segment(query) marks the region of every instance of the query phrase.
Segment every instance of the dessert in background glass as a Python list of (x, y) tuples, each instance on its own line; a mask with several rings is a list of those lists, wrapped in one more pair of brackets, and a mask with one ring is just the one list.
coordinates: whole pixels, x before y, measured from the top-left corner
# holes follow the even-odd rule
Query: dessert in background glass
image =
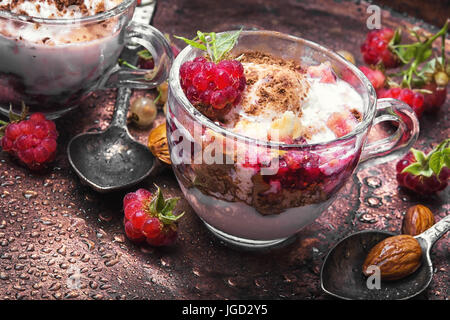
[[(17, 1), (5, 0), (0, 3), (0, 113), (8, 114), (10, 103), (16, 113), (20, 113), (22, 100), (34, 112), (39, 111), (45, 113), (48, 118), (55, 118), (74, 108), (94, 90), (111, 87), (124, 86), (136, 88), (151, 88), (157, 86), (167, 78), (173, 56), (171, 49), (164, 36), (152, 26), (130, 22), (136, 5), (136, 0), (104, 0), (64, 1), (56, 0), (34, 1)], [(152, 53), (156, 64), (155, 72), (148, 74), (148, 70), (131, 70), (117, 65), (117, 60), (125, 44), (141, 44)]]
[[(278, 245), (315, 220), (333, 201), (337, 193), (354, 171), (359, 163), (371, 159), (371, 165), (398, 157), (409, 149), (418, 136), (418, 120), (409, 106), (395, 99), (382, 99), (377, 101), (375, 92), (369, 81), (356, 67), (328, 49), (306, 40), (275, 32), (263, 31), (246, 31), (241, 33), (238, 43), (230, 54), (235, 57), (242, 56), (242, 64), (246, 70), (247, 85), (240, 102), (216, 116), (212, 116), (194, 107), (183, 91), (180, 81), (180, 69), (182, 64), (204, 54), (199, 50), (188, 46), (179, 54), (170, 71), (167, 122), (167, 134), (173, 168), (180, 186), (187, 200), (208, 228), (221, 239), (239, 246), (254, 248), (262, 248)], [(398, 121), (398, 130), (388, 138), (366, 143), (371, 126), (384, 121)], [(294, 66), (282, 68), (281, 95), (267, 88), (276, 88), (276, 84), (254, 73), (267, 67), (273, 76), (277, 68), (285, 64)], [(327, 110), (325, 106), (327, 102), (335, 105)], [(266, 57), (258, 62), (252, 56)], [(290, 72), (299, 69), (299, 74)]]

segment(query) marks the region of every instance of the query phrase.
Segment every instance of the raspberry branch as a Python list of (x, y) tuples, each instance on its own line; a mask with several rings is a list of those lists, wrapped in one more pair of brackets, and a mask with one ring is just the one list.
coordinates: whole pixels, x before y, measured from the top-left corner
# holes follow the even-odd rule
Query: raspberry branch
[[(391, 49), (405, 65), (409, 65), (409, 67), (397, 73), (389, 76), (402, 76), (402, 86), (405, 87), (412, 88), (412, 86), (422, 85), (427, 82), (427, 74), (433, 74), (437, 71), (445, 70), (445, 39), (448, 28), (448, 22), (446, 22), (442, 29), (432, 36), (428, 38), (422, 36), (413, 29), (410, 32), (418, 41), (411, 44), (395, 44), (395, 42), (391, 42), (389, 46)], [(439, 58), (429, 59), (432, 55), (432, 43), (440, 37), (442, 38), (441, 53), (440, 60)], [(392, 41), (396, 38), (398, 38), (399, 31), (396, 31), (396, 36), (393, 37)], [(427, 63), (423, 65), (426, 61)]]

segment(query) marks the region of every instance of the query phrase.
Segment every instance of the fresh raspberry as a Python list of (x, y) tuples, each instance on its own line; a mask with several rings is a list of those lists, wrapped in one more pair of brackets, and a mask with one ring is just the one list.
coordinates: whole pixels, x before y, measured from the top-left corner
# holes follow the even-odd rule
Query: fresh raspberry
[(389, 49), (389, 44), (395, 34), (393, 30), (389, 28), (385, 28), (377, 30), (373, 30), (368, 33), (365, 41), (360, 47), (363, 58), (366, 63), (370, 65), (375, 65), (382, 62), (385, 68), (392, 68), (396, 67), (400, 65), (400, 61), (398, 57)]
[(369, 80), (373, 86), (376, 90), (384, 87), (386, 78), (384, 74), (380, 70), (376, 69), (372, 69), (368, 67), (364, 66), (360, 66), (359, 68), (365, 75)]
[(439, 110), (440, 108), (444, 103), (446, 99), (447, 94), (447, 90), (446, 87), (441, 87), (437, 86), (435, 82), (430, 82), (421, 88), (432, 92), (430, 93), (425, 93), (423, 94), (424, 98), (424, 111), (427, 112), (435, 112)]
[(155, 197), (147, 189), (140, 189), (135, 192), (126, 194), (123, 200), (124, 220), (125, 232), (127, 236), (131, 241), (138, 242), (146, 241), (149, 245), (157, 246), (170, 245), (176, 240), (177, 234), (177, 227), (176, 222), (183, 214), (175, 216), (172, 212), (179, 198), (172, 198), (165, 200), (159, 187), (157, 187), (157, 193)]
[(382, 89), (377, 91), (378, 98), (392, 98), (400, 100), (407, 104), (413, 109), (419, 119), (422, 115), (424, 110), (424, 96), (420, 93), (407, 88), (392, 88), (384, 90)]
[(215, 110), (220, 110), (231, 105), (236, 105), (240, 102), (241, 94), (245, 87), (246, 81), (242, 64), (238, 61), (234, 60), (222, 60), (216, 64), (208, 60), (204, 57), (197, 57), (192, 61), (188, 61), (183, 64), (180, 69), (180, 73), (181, 85), (187, 97), (192, 104), (203, 109), (211, 107)]
[(3, 150), (17, 158), (28, 167), (33, 170), (38, 170), (43, 168), (48, 163), (54, 160), (56, 154), (58, 133), (54, 122), (46, 119), (44, 115), (40, 113), (33, 113), (28, 120), (24, 120), (25, 116), (19, 121), (13, 121), (4, 127), (4, 135), (1, 139), (0, 144)]
[(436, 168), (436, 162), (430, 163), (433, 153), (440, 152), (443, 158), (445, 153), (449, 151), (449, 147), (445, 149), (445, 144), (449, 143), (450, 139), (447, 139), (442, 148), (438, 147), (425, 156), (421, 151), (413, 149), (409, 152), (397, 163), (396, 168), (397, 173), (396, 177), (399, 185), (410, 190), (422, 195), (429, 195), (445, 189), (448, 184), (448, 180), (450, 176), (450, 169), (444, 164), (439, 164)]
[(282, 188), (289, 189), (297, 189), (301, 190), (305, 189), (309, 186), (320, 181), (323, 176), (319, 168), (319, 162), (320, 158), (315, 153), (296, 151), (294, 152), (289, 152), (279, 159), (279, 167), (277, 173), (274, 175), (266, 175), (262, 177), (266, 182), (274, 186), (281, 185)]

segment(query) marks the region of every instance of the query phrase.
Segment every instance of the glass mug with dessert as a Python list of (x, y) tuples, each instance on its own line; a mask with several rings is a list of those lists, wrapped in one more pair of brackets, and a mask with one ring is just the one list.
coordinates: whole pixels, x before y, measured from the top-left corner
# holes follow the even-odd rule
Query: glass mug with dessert
[[(358, 68), (333, 52), (315, 43), (288, 35), (267, 31), (244, 31), (240, 33), (200, 34), (177, 57), (170, 72), (167, 120), (167, 134), (173, 168), (180, 186), (187, 200), (209, 229), (220, 238), (239, 246), (260, 248), (278, 245), (312, 222), (331, 204), (339, 190), (360, 164), (374, 164), (398, 157), (409, 149), (416, 139), (419, 131), (418, 121), (410, 106), (393, 99), (377, 99), (374, 88)], [(372, 126), (383, 121), (396, 122), (397, 131), (389, 137), (368, 143), (367, 139)], [(211, 58), (206, 59), (205, 50)]]
[[(136, 4), (136, 0), (132, 0), (22, 1), (3, 0), (0, 4), (0, 113), (7, 114), (11, 103), (15, 112), (20, 112), (22, 101), (33, 111), (41, 111), (51, 118), (55, 118), (74, 108), (94, 90), (111, 87), (124, 86), (136, 88), (152, 88), (166, 80), (168, 75), (173, 57), (170, 47), (164, 36), (156, 29), (148, 25), (131, 22)], [(125, 45), (138, 43), (151, 52), (155, 61), (155, 68), (150, 75), (147, 70), (131, 70), (117, 65), (117, 60)]]

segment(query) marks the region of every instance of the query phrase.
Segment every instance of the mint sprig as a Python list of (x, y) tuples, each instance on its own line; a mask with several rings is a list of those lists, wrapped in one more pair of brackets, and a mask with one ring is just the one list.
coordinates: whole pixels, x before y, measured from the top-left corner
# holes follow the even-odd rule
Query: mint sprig
[(417, 176), (417, 175), (421, 175), (427, 177), (431, 177), (434, 173), (438, 179), (441, 172), (444, 167), (450, 168), (450, 139), (447, 139), (442, 142), (430, 152), (426, 156), (422, 151), (415, 149), (411, 148), (411, 152), (412, 152), (414, 156), (416, 161), (403, 169), (402, 174), (407, 172)]
[(207, 52), (211, 60), (215, 63), (217, 63), (223, 59), (226, 55), (236, 44), (242, 29), (238, 31), (218, 34), (214, 33), (216, 32), (206, 33), (197, 30), (197, 36), (193, 39), (188, 39), (183, 37), (177, 36), (173, 36), (176, 38), (182, 40), (192, 47), (199, 49), (203, 51)]
[(171, 198), (165, 199), (161, 190), (156, 184), (157, 190), (157, 194), (149, 204), (149, 209), (152, 216), (157, 217), (164, 225), (169, 225), (175, 222), (183, 216), (184, 212), (178, 215), (173, 215), (173, 211), (176, 205), (180, 198), (176, 197), (177, 198)]

